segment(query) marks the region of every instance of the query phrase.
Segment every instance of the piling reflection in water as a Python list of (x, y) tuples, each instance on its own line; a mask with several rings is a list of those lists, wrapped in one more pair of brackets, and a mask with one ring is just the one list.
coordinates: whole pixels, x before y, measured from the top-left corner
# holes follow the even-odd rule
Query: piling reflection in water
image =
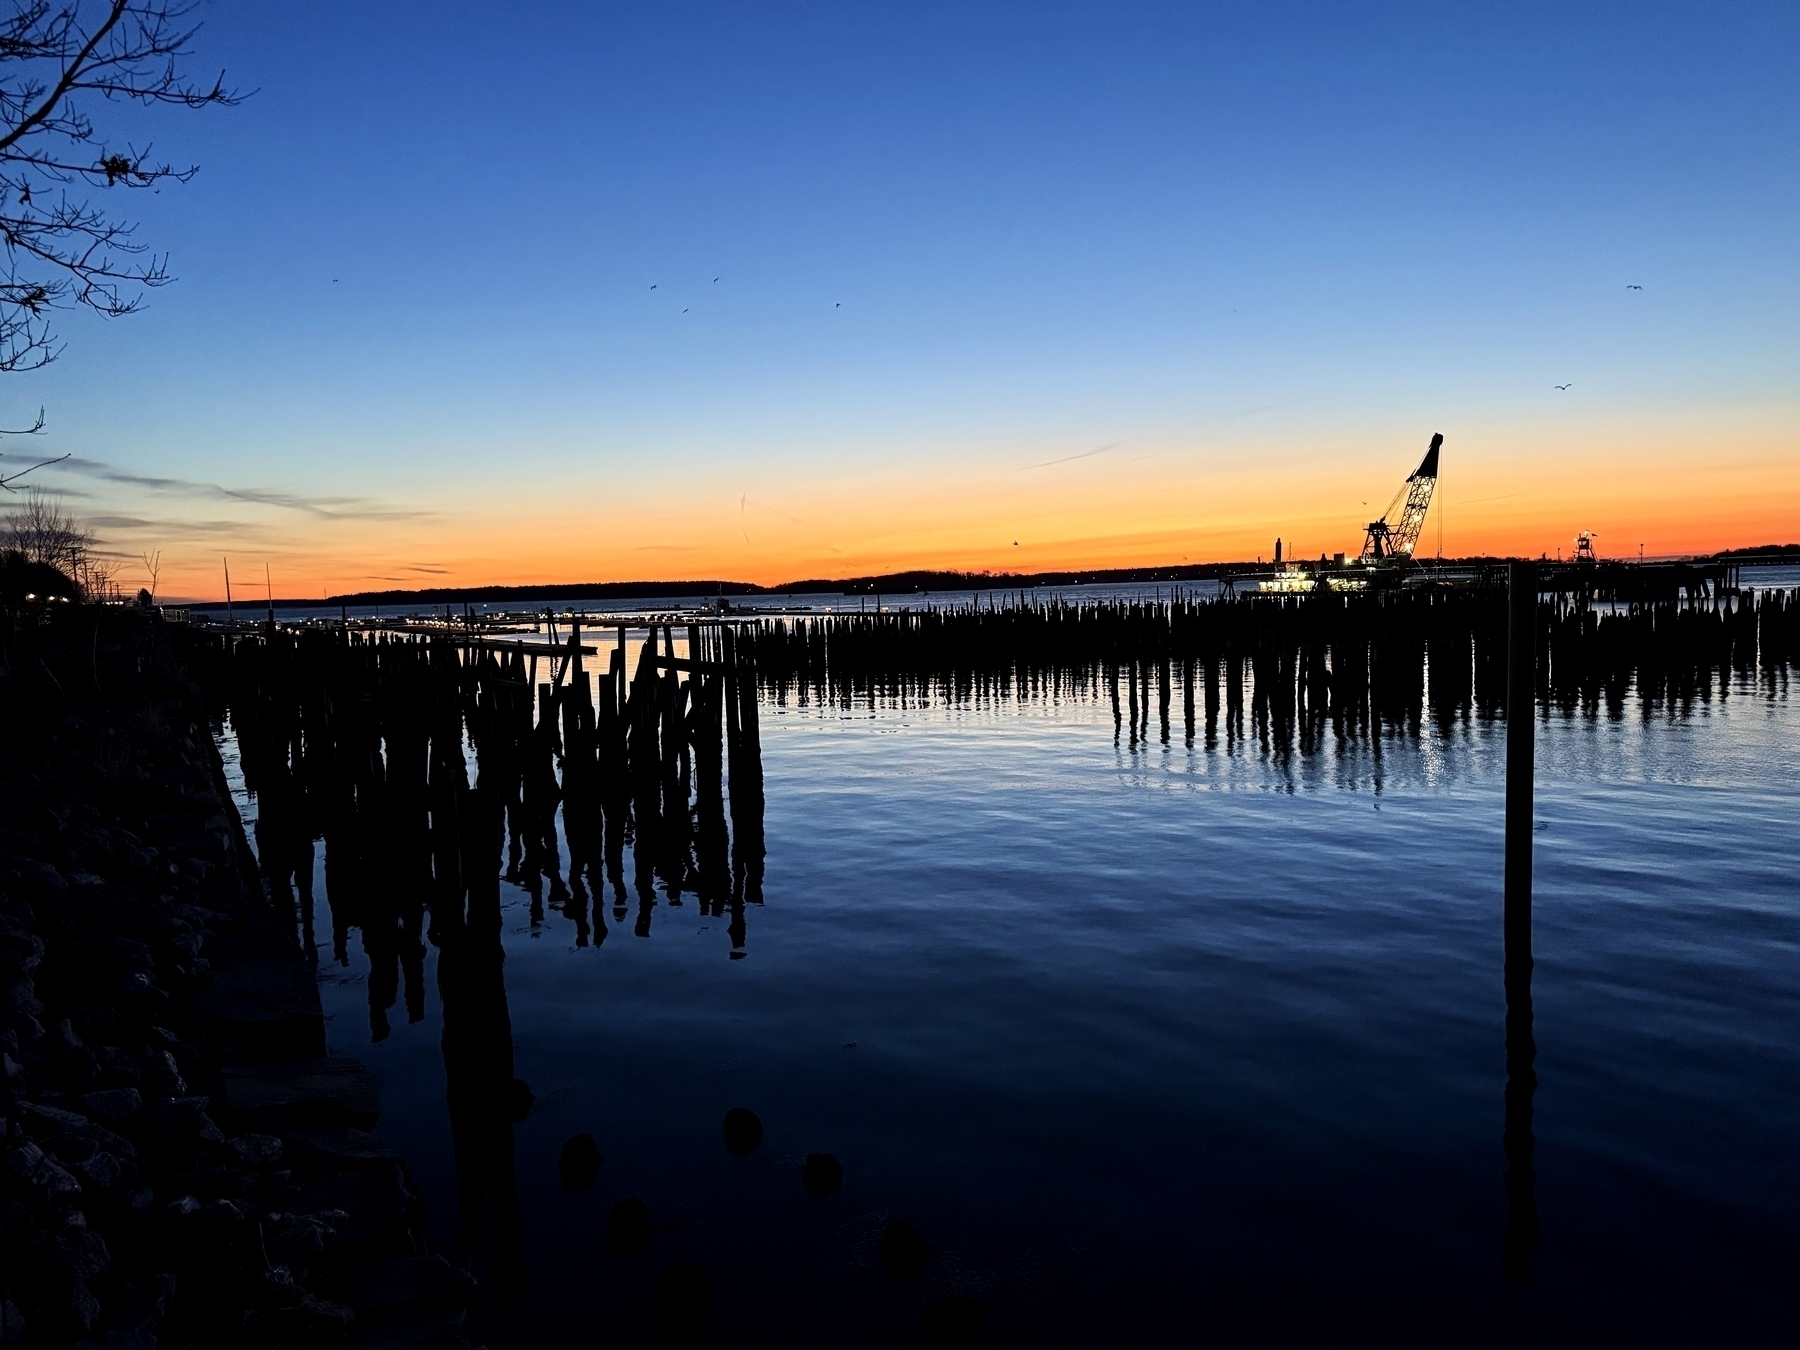
[(1524, 1286), (1532, 1280), (1532, 1257), (1538, 1241), (1538, 1212), (1536, 1203), (1534, 1109), (1536, 1083), (1531, 976), (1530, 932), (1528, 924), (1520, 936), (1509, 927), (1506, 937), (1505, 974), (1506, 1015), (1505, 1032), (1506, 1071), (1502, 1143), (1505, 1162), (1504, 1183), (1508, 1212), (1502, 1251), (1502, 1270), (1508, 1281)]
[[(1095, 701), (1110, 705), (1115, 742), (1133, 752), (1171, 746), (1173, 690), (1181, 688), (1184, 744), (1234, 753), (1250, 746), (1277, 763), (1357, 742), (1375, 746), (1386, 732), (1417, 736), (1428, 722), (1444, 732), (1474, 717), (1497, 719), (1505, 705), (1507, 606), (1505, 590), (1425, 590), (1204, 599), (1176, 595), (1144, 602), (1066, 602), (1022, 594), (1010, 603), (955, 609), (768, 619), (744, 634), (765, 688), (776, 701), (826, 707), (996, 704), (1007, 701)], [(1634, 693), (1644, 717), (1688, 712), (1748, 676), (1771, 694), (1785, 688), (1788, 667), (1800, 658), (1800, 595), (1779, 591), (1695, 589), (1616, 602), (1561, 576), (1537, 602), (1537, 702), (1568, 714), (1621, 718)]]
[(1516, 563), (1510, 569), (1509, 593), (1503, 925), (1506, 1079), (1504, 1092), (1503, 1143), (1508, 1220), (1502, 1250), (1502, 1272), (1516, 1285), (1530, 1284), (1538, 1231), (1534, 1161), (1533, 1113), (1536, 1082), (1532, 1003), (1532, 938), (1537, 656), (1536, 569), (1532, 563)]
[(631, 846), (638, 935), (648, 937), (659, 896), (675, 907), (690, 893), (708, 916), (726, 915), (733, 959), (745, 953), (745, 906), (762, 900), (763, 799), (755, 672), (728, 630), (690, 627), (687, 656), (677, 657), (672, 629), (652, 630), (628, 687), (623, 629), (595, 691), (578, 631), (542, 655), (548, 679), (533, 686), (541, 654), (449, 642), (281, 632), (232, 640), (217, 661), (193, 661), (233, 717), (247, 789), (258, 795), (258, 851), (272, 892), (292, 899), (307, 950), (313, 950), (312, 845), (322, 837), (334, 959), (349, 964), (349, 932), (359, 928), (369, 961), (368, 1004), (371, 1039), (387, 1037), (393, 1008), (402, 999), (410, 1023), (424, 1018), (426, 942), (436, 949), (445, 1078), (465, 1251), (492, 1250), (494, 1291), (502, 1307), (524, 1298), (525, 1270), (512, 1129), (531, 1107), (531, 1090), (515, 1076), (502, 942), (501, 876), (526, 890), (532, 926), (546, 923), (546, 904), (570, 921), (576, 947), (602, 944), (609, 933), (603, 901), (610, 884), (616, 921), (626, 917), (625, 848)]
[(757, 679), (748, 653), (719, 625), (689, 626), (686, 656), (678, 656), (672, 627), (652, 629), (627, 683), (624, 629), (596, 681), (585, 667), (579, 629), (553, 648), (530, 653), (438, 638), (423, 641), (315, 632), (230, 639), (223, 660), (193, 663), (211, 677), (237, 731), (246, 786), (259, 799), (258, 853), (272, 889), (291, 898), (311, 950), (313, 839), (322, 837), (334, 956), (345, 963), (349, 930), (360, 928), (371, 960), (370, 1031), (379, 1040), (402, 990), (409, 1021), (422, 1017), (425, 896), (448, 896), (444, 881), (462, 865), (455, 800), (470, 785), (465, 746), (473, 747), (477, 780), (500, 820), (496, 871), (527, 891), (534, 926), (556, 911), (569, 920), (577, 947), (601, 944), (610, 933), (604, 900), (610, 890), (614, 923), (623, 922), (635, 895), (635, 934), (648, 937), (657, 904), (683, 905), (690, 894), (708, 917), (726, 917), (734, 957), (744, 954), (746, 905), (761, 904), (764, 849)]
[[(1174, 743), (1283, 760), (1357, 745), (1378, 756), (1383, 736), (1415, 735), (1506, 710), (1505, 608), (1481, 596), (1226, 602), (1203, 611), (1178, 602), (1078, 613), (985, 611), (977, 618), (770, 622), (751, 630), (692, 631), (681, 657), (669, 628), (656, 630), (628, 664), (623, 642), (584, 652), (578, 635), (554, 652), (497, 651), (454, 642), (352, 641), (317, 633), (237, 641), (224, 680), (249, 786), (259, 793), (258, 843), (271, 886), (288, 888), (301, 923), (309, 922), (311, 841), (322, 837), (333, 950), (345, 957), (350, 927), (360, 927), (369, 957), (370, 1033), (380, 1039), (399, 1005), (415, 1022), (425, 1013), (424, 956), (435, 947), (443, 1020), (443, 1052), (465, 1246), (493, 1250), (496, 1295), (516, 1299), (524, 1282), (512, 1127), (529, 1096), (515, 1076), (500, 937), (499, 878), (503, 870), (532, 896), (534, 923), (567, 922), (575, 947), (650, 935), (658, 904), (697, 904), (708, 917), (728, 914), (732, 955), (744, 951), (746, 906), (760, 901), (763, 845), (756, 666), (775, 672), (771, 697), (809, 703), (1087, 699), (1111, 708), (1121, 748), (1164, 755)], [(1524, 684), (1527, 706), (1618, 717), (1633, 700), (1646, 717), (1677, 713), (1752, 675), (1755, 687), (1782, 688), (1795, 651), (1795, 604), (1768, 593), (1616, 613), (1562, 596), (1532, 607), (1543, 655)], [(1500, 1265), (1508, 1280), (1529, 1281), (1537, 1243), (1533, 1115), (1535, 1071), (1528, 907), (1508, 914), (1505, 951), (1504, 1228)]]
[[(494, 1296), (501, 1307), (515, 1306), (525, 1294), (523, 1233), (514, 1163), (513, 1126), (529, 1111), (530, 1089), (514, 1076), (512, 1028), (504, 982), (499, 880), (503, 818), (498, 795), (489, 787), (462, 785), (443, 806), (461, 828), (461, 894), (441, 890), (433, 909), (433, 937), (439, 949), (438, 983), (442, 1005), (442, 1048), (464, 1251), (474, 1253), (492, 1242)], [(455, 886), (457, 879), (445, 877), (440, 886)]]

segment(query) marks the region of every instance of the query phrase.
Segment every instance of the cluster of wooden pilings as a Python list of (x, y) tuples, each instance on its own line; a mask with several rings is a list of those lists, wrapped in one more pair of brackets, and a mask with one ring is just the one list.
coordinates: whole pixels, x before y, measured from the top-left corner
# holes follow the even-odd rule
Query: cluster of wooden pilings
[(688, 627), (686, 656), (678, 656), (672, 628), (651, 629), (628, 676), (625, 630), (592, 670), (578, 629), (550, 647), (477, 640), (270, 629), (257, 636), (192, 633), (185, 639), (187, 666), (235, 730), (246, 788), (256, 795), (258, 856), (271, 883), (296, 894), (303, 918), (310, 921), (314, 842), (325, 842), (324, 871), (338, 957), (345, 958), (348, 927), (361, 927), (372, 959), (370, 1006), (377, 1025), (404, 983), (410, 1017), (422, 1013), (420, 924), (457, 905), (478, 876), (503, 874), (530, 892), (532, 923), (544, 922), (544, 898), (573, 923), (577, 946), (605, 940), (604, 894), (611, 884), (614, 921), (623, 922), (635, 891), (638, 935), (647, 935), (659, 891), (673, 905), (692, 893), (706, 914), (729, 918), (734, 956), (743, 953), (745, 904), (760, 903), (763, 865), (763, 795), (755, 672), (731, 629), (717, 624)]
[[(763, 620), (753, 635), (757, 663), (765, 686), (776, 699), (825, 704), (977, 703), (1010, 697), (1108, 700), (1121, 738), (1170, 742), (1172, 715), (1179, 715), (1186, 743), (1242, 732), (1245, 710), (1271, 740), (1308, 751), (1328, 732), (1342, 738), (1369, 735), (1384, 727), (1416, 731), (1428, 716), (1441, 725), (1505, 714), (1508, 599), (1503, 589), (1434, 590), (1072, 602), (1030, 596), (963, 608)], [(1538, 700), (1542, 706), (1619, 715), (1633, 690), (1645, 710), (1678, 709), (1725, 691), (1733, 678), (1754, 678), (1773, 687), (1800, 658), (1800, 596), (1776, 591), (1604, 605), (1573, 590), (1555, 590), (1538, 601)]]

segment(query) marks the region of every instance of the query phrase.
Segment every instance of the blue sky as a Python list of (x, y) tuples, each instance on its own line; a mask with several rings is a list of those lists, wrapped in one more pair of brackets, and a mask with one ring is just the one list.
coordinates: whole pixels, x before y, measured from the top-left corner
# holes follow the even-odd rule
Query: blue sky
[[(138, 316), (109, 324), (70, 315), (63, 360), (4, 389), (10, 419), (47, 407), (46, 449), (198, 486), (155, 490), (77, 473), (55, 481), (114, 519), (121, 549), (159, 541), (196, 570), (223, 545), (324, 580), (413, 561), (466, 581), (629, 572), (633, 551), (683, 548), (679, 570), (770, 578), (834, 561), (1006, 565), (1005, 540), (1031, 533), (1030, 564), (1155, 554), (1194, 519), (1179, 551), (1231, 556), (1293, 513), (1307, 529), (1392, 488), (1434, 430), (1446, 432), (1447, 487), (1524, 507), (1452, 518), (1534, 550), (1613, 509), (1624, 528), (1676, 535), (1700, 462), (1718, 464), (1707, 530), (1772, 528), (1768, 510), (1800, 512), (1795, 471), (1799, 10), (1790, 6), (1418, 6), (320, 5), (207, 4), (196, 62), (258, 92), (240, 109), (112, 122), (204, 170), (190, 186), (126, 202), (181, 278)], [(208, 494), (207, 485), (337, 501), (337, 516)], [(1103, 445), (1115, 448), (1064, 467), (1024, 468)], [(592, 553), (569, 552), (566, 532), (593, 529)], [(1596, 482), (1546, 485), (1583, 462)], [(1582, 518), (1549, 518), (1574, 490)], [(768, 529), (741, 529), (754, 500)]]

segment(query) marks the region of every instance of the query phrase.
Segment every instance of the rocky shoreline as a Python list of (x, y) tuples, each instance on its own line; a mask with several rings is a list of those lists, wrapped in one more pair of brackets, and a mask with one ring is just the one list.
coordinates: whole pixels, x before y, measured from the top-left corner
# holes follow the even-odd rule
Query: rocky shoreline
[(138, 613), (72, 607), (13, 628), (0, 679), (0, 1005), (0, 1345), (146, 1350), (156, 1346), (470, 1347), (481, 1340), (469, 1276), (422, 1246), (420, 1198), (402, 1160), (367, 1134), (380, 1112), (376, 1087), (358, 1060), (328, 1057), (316, 982), (294, 933), (294, 915), (270, 902), (232, 804), (200, 691), (175, 662), (159, 621)]

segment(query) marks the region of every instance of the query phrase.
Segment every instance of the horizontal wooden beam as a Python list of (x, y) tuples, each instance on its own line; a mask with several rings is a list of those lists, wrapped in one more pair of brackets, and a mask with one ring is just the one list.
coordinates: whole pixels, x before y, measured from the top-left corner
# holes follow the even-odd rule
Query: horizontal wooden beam
[(682, 670), (698, 673), (724, 674), (729, 673), (730, 668), (719, 662), (696, 661), (690, 658), (671, 657), (658, 654), (651, 657), (651, 664), (656, 667), (665, 669)]
[[(548, 657), (566, 657), (572, 649), (567, 642), (555, 644), (525, 643), (519, 640), (509, 641), (487, 638), (454, 638), (459, 645), (473, 646), (484, 650), (517, 651), (529, 655), (542, 655)], [(577, 650), (584, 656), (598, 655), (600, 649), (582, 644)]]

